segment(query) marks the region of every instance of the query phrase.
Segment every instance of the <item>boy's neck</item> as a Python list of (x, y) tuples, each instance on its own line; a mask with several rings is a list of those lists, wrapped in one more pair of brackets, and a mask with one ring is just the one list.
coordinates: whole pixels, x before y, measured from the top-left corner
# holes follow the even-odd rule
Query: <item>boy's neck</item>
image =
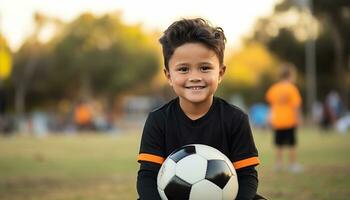
[(206, 101), (198, 103), (193, 103), (180, 98), (179, 99), (179, 103), (181, 108), (186, 115), (188, 117), (192, 120), (195, 120), (200, 118), (206, 114), (209, 110), (213, 102), (213, 96)]

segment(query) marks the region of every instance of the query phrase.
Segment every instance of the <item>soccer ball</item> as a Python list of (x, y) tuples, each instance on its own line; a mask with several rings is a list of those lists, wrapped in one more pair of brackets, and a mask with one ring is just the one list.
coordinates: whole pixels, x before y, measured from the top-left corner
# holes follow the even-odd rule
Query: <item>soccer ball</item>
[(235, 199), (238, 191), (238, 184), (236, 172), (230, 160), (218, 150), (210, 146), (199, 144), (191, 144), (179, 148), (169, 155), (160, 168), (157, 178), (157, 184), (160, 197), (164, 200), (172, 199), (191, 200), (230, 200)]

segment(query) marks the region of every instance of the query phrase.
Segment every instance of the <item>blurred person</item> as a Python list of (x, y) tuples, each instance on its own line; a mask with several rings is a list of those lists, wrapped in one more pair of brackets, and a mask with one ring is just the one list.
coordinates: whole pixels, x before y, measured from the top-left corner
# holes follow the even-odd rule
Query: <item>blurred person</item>
[(36, 110), (36, 111), (32, 113), (30, 117), (31, 117), (32, 129), (33, 134), (37, 137), (42, 137), (47, 136), (47, 135), (49, 132), (49, 119), (47, 113), (44, 112), (39, 110)]
[(339, 119), (342, 116), (343, 112), (343, 105), (340, 97), (337, 91), (333, 90), (327, 95), (327, 97), (326, 101), (330, 108), (334, 116), (335, 120)]
[(266, 93), (266, 99), (269, 104), (271, 109), (269, 118), (269, 122), (274, 132), (274, 142), (276, 149), (275, 171), (281, 170), (283, 166), (282, 159), (283, 161), (283, 150), (288, 148), (289, 152), (289, 170), (292, 172), (302, 172), (302, 166), (297, 163), (296, 159), (297, 133), (297, 129), (299, 121), (301, 103), (302, 101), (300, 93), (298, 89), (294, 83), (296, 79), (296, 73), (294, 68), (290, 65), (283, 65), (280, 72), (280, 77), (279, 81), (275, 83), (271, 86)]
[(74, 120), (77, 127), (79, 131), (86, 130), (92, 130), (93, 128), (93, 115), (92, 110), (89, 104), (86, 102), (82, 100), (80, 101), (79, 101), (74, 111)]
[(196, 19), (184, 19), (174, 22), (164, 33), (160, 40), (163, 49), (164, 63), (165, 67), (164, 72), (177, 97), (166, 104), (150, 112), (144, 126), (138, 159), (140, 166), (137, 179), (137, 190), (141, 200), (155, 200), (160, 199), (157, 189), (157, 174), (164, 160), (176, 149), (182, 146), (195, 143), (209, 145), (219, 150), (229, 158), (237, 172), (239, 188), (237, 199), (262, 199), (256, 193), (258, 185), (258, 178), (255, 166), (259, 164), (258, 153), (253, 138), (247, 115), (242, 110), (220, 98), (213, 96), (223, 77), (226, 68), (223, 62), (225, 38), (222, 28), (212, 27), (205, 19), (198, 18)]
[(93, 108), (94, 108), (93, 114), (94, 112), (93, 123), (94, 128), (95, 126), (96, 131), (108, 132), (113, 130), (113, 120), (112, 115), (113, 113), (107, 109), (105, 104), (99, 101), (95, 101)]
[(336, 120), (334, 119), (336, 119), (335, 115), (330, 106), (327, 102), (326, 100), (325, 100), (322, 105), (322, 114), (321, 127), (325, 130), (326, 130), (332, 127)]
[(350, 112), (346, 113), (342, 116), (342, 117), (338, 119), (335, 125), (336, 130), (341, 134), (344, 135), (348, 134), (350, 129)]
[(320, 125), (321, 125), (323, 116), (323, 106), (322, 102), (317, 101), (312, 104), (312, 120), (315, 124)]
[(254, 126), (258, 128), (267, 128), (268, 121), (268, 117), (269, 109), (267, 105), (263, 103), (257, 103), (253, 105), (252, 106), (249, 111), (250, 113), (251, 121)]
[(332, 90), (327, 95), (324, 102), (323, 107), (322, 126), (324, 129), (328, 129), (334, 127), (339, 119), (342, 117), (343, 113), (343, 107), (342, 102), (339, 95), (336, 91)]

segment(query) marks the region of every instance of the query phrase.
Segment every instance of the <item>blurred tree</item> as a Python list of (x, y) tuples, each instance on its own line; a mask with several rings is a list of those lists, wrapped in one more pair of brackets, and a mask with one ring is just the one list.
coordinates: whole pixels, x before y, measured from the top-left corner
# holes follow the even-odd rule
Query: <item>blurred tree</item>
[(35, 72), (45, 58), (44, 54), (44, 49), (38, 40), (39, 33), (42, 29), (47, 21), (47, 18), (43, 15), (39, 13), (34, 14), (35, 23), (35, 27), (34, 32), (30, 35), (26, 41), (22, 46), (19, 51), (14, 58), (14, 63), (13, 72), (11, 76), (12, 81), (15, 92), (15, 110), (18, 117), (22, 117), (25, 111), (26, 96), (30, 87), (32, 83)]
[(12, 57), (10, 49), (5, 38), (0, 34), (0, 88), (1, 86), (1, 81), (7, 79), (11, 73), (12, 67)]
[(46, 77), (49, 67), (50, 57), (49, 50), (46, 45), (34, 40), (27, 40), (22, 46), (19, 51), (15, 54), (14, 59), (14, 65), (12, 74), (11, 79), (14, 91), (15, 104), (14, 104), (17, 115), (21, 116), (26, 110), (26, 105), (32, 105), (39, 101), (44, 102), (47, 100), (40, 95), (44, 90), (45, 92), (48, 83)]
[(255, 87), (256, 85), (260, 84), (262, 76), (263, 77), (265, 73), (271, 75), (276, 64), (276, 60), (273, 56), (261, 43), (254, 41), (248, 41), (244, 44), (243, 48), (238, 51), (229, 57), (226, 62), (228, 66), (225, 79), (225, 81), (232, 83), (229, 85), (246, 85), (251, 87)]
[[(153, 45), (154, 40), (143, 32), (141, 25), (124, 25), (119, 14), (110, 14), (99, 17), (86, 13), (69, 23), (63, 24), (60, 20), (36, 13), (36, 28), (34, 32), (26, 41), (15, 55), (15, 63), (11, 79), (15, 92), (15, 106), (18, 113), (23, 113), (25, 109), (25, 103), (30, 106), (41, 106), (57, 104), (60, 99), (67, 98), (72, 100), (83, 97), (89, 97), (93, 95), (105, 96), (112, 101), (114, 97), (125, 91), (129, 91), (141, 84), (147, 90), (148, 81), (155, 75), (159, 67), (158, 54)], [(52, 37), (43, 41), (41, 37), (43, 31), (51, 24), (56, 28)]]
[(150, 37), (144, 33), (140, 25), (128, 26), (122, 23), (120, 14), (112, 15), (105, 15), (101, 17), (96, 17), (87, 13), (82, 15), (68, 25), (62, 33), (56, 40), (56, 45), (54, 49), (54, 69), (55, 73), (52, 73), (50, 78), (57, 93), (68, 92), (70, 94), (81, 96), (89, 96), (93, 94), (102, 95), (113, 97), (138, 85), (147, 85), (149, 80), (155, 75), (159, 67), (158, 55), (156, 51), (150, 44)]
[(6, 88), (5, 88), (7, 84), (4, 82), (7, 81), (9, 76), (10, 76), (12, 68), (12, 54), (6, 40), (2, 35), (0, 32), (0, 131), (4, 131), (4, 122), (3, 115), (6, 111), (8, 106), (8, 96)]
[[(316, 37), (316, 53), (317, 81), (319, 98), (322, 98), (330, 88), (335, 88), (340, 92), (343, 99), (348, 102), (350, 84), (349, 80), (350, 74), (350, 36), (350, 1), (346, 0), (311, 0), (311, 7), (314, 19), (311, 19), (312, 24), (306, 24), (306, 19), (311, 16), (304, 12), (303, 7), (307, 5), (307, 1), (297, 0), (284, 0), (276, 5), (274, 13), (270, 16), (260, 20), (256, 23), (254, 39), (262, 42), (268, 46), (270, 50), (282, 59), (292, 62), (299, 68), (301, 72), (305, 73), (305, 63), (304, 46), (309, 37)], [(305, 27), (314, 26), (311, 35), (307, 35)]]
[[(239, 93), (243, 96), (246, 101), (246, 103), (250, 104), (260, 100), (264, 98), (264, 93), (268, 86), (274, 79), (276, 66), (278, 62), (276, 58), (260, 43), (256, 41), (251, 41), (247, 40), (244, 44), (242, 48), (228, 57), (225, 62), (227, 66), (225, 77), (223, 80), (222, 86), (218, 91), (223, 95), (232, 95), (235, 91), (235, 93)], [(250, 95), (253, 91), (255, 95)], [(259, 90), (255, 89), (259, 86)]]

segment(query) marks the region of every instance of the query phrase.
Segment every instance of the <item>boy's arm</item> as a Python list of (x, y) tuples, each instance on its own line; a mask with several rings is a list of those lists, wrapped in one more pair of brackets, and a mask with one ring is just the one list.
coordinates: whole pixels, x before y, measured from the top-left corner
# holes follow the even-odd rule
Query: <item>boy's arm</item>
[(257, 172), (254, 167), (260, 163), (258, 156), (258, 152), (255, 145), (252, 133), (250, 126), (248, 117), (246, 114), (242, 114), (240, 117), (233, 122), (234, 123), (238, 124), (233, 133), (231, 140), (231, 159), (236, 170), (238, 179), (239, 188), (237, 196), (239, 200), (253, 199), (256, 194), (257, 189), (258, 185), (258, 179)]
[(237, 170), (237, 173), (239, 185), (239, 190), (237, 195), (236, 200), (249, 200), (253, 199), (256, 194), (258, 185), (258, 177), (257, 172), (255, 169), (255, 167), (248, 167), (241, 169)]
[(162, 129), (158, 125), (162, 124), (159, 118), (155, 118), (155, 116), (151, 113), (150, 113), (145, 123), (143, 131), (138, 159), (140, 166), (137, 177), (137, 191), (139, 195), (140, 200), (156, 200), (160, 199), (157, 188), (157, 175), (160, 168), (164, 160), (163, 156), (164, 154), (164, 138)]
[(141, 200), (160, 200), (160, 197), (157, 188), (157, 175), (160, 168), (160, 165), (155, 164), (151, 163), (144, 162), (142, 163), (141, 163), (137, 178), (137, 191)]

